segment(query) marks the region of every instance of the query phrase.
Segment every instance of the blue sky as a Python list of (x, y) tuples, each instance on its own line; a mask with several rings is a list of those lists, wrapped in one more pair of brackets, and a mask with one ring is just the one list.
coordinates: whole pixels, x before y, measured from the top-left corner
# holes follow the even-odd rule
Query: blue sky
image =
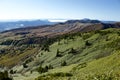
[(94, 19), (107, 20), (111, 20), (120, 21), (120, 0), (0, 0), (0, 20), (15, 19), (78, 19), (87, 18)]

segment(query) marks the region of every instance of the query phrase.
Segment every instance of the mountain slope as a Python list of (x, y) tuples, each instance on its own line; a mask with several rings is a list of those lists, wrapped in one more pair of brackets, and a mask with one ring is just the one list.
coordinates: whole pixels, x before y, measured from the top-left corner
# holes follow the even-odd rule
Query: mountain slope
[[(114, 52), (113, 53), (113, 54), (109, 56), (96, 60), (90, 61), (92, 62), (86, 63), (88, 64), (84, 66), (84, 64), (78, 64), (77, 66), (77, 64), (74, 66), (70, 65), (72, 66), (67, 66), (63, 68), (59, 69), (58, 70), (57, 68), (55, 73), (54, 70), (53, 70), (49, 72), (43, 76), (40, 76), (34, 80), (39, 80), (41, 79), (46, 80), (44, 79), (51, 80), (57, 80), (55, 79), (64, 80), (77, 80), (75, 79), (80, 80), (119, 80), (120, 78), (120, 68), (119, 70), (120, 61), (119, 57), (120, 51), (116, 51)], [(66, 72), (65, 70), (69, 69), (69, 67), (71, 67), (71, 71), (68, 72), (71, 74), (72, 74), (72, 76), (68, 76), (62, 77), (61, 75), (57, 76), (55, 75), (58, 74), (65, 74)]]
[[(27, 28), (23, 28), (6, 31), (1, 33), (0, 36), (0, 69), (4, 70), (7, 69), (10, 73), (11, 76), (16, 80), (20, 80), (21, 78), (24, 80), (37, 79), (38, 76), (40, 76), (39, 79), (41, 80), (41, 79), (45, 80), (46, 77), (49, 80), (63, 79), (67, 80), (82, 79), (84, 80), (89, 79), (93, 80), (94, 77), (100, 77), (101, 79), (101, 74), (104, 74), (105, 77), (109, 75), (103, 73), (106, 72), (112, 71), (109, 69), (115, 68), (115, 70), (113, 70), (113, 74), (115, 73), (116, 75), (117, 68), (118, 70), (116, 63), (113, 63), (115, 65), (110, 65), (112, 64), (112, 59), (111, 58), (117, 56), (113, 54), (119, 54), (120, 44), (120, 23), (109, 24), (101, 23), (82, 23), (78, 21), (73, 22), (60, 23), (53, 25), (42, 26)], [(105, 59), (104, 63), (100, 65)], [(99, 70), (98, 69), (98, 68), (104, 68)], [(117, 58), (115, 61), (118, 60)]]
[[(79, 80), (79, 78), (81, 78), (86, 79), (83, 77), (78, 77), (81, 76), (82, 76), (84, 72), (84, 70), (83, 69), (83, 73), (80, 73), (76, 70), (79, 70), (80, 68), (80, 72), (82, 71), (81, 66), (81, 64), (83, 68), (84, 66), (86, 71), (87, 67), (87, 65), (89, 70), (93, 69), (91, 68), (90, 67), (95, 64), (99, 64), (97, 61), (101, 60), (102, 58), (106, 58), (112, 54), (114, 54), (114, 52), (120, 49), (119, 45), (120, 37), (120, 30), (118, 29), (111, 29), (113, 28), (109, 29), (98, 31), (94, 31), (86, 33), (76, 33), (66, 34), (65, 36), (61, 36), (63, 35), (56, 37), (57, 41), (56, 42), (53, 38), (51, 39), (55, 41), (51, 44), (50, 43), (49, 49), (48, 51), (43, 49), (42, 51), (42, 49), (38, 47), (38, 54), (37, 52), (35, 56), (29, 56), (24, 59), (23, 62), (25, 62), (30, 59), (31, 61), (27, 63), (25, 63), (29, 66), (26, 68), (22, 67), (22, 66), (23, 65), (15, 66), (17, 67), (12, 69), (18, 72), (16, 73), (19, 74), (24, 73), (27, 77), (28, 78), (33, 75), (35, 76), (36, 74), (36, 77), (40, 75), (42, 75), (45, 73), (41, 74), (37, 73), (37, 75), (35, 69), (41, 65), (41, 63), (43, 67), (48, 65), (52, 65), (54, 69), (52, 70), (50, 70), (46, 73), (45, 74), (47, 77), (47, 74), (51, 74), (51, 75), (55, 73), (59, 73), (61, 70), (63, 74), (67, 72), (71, 73), (73, 76), (72, 78), (71, 76), (71, 80), (74, 80), (75, 77), (74, 76), (75, 74)], [(27, 53), (21, 53), (17, 55), (20, 58), (19, 56), (23, 54), (31, 54), (29, 49), (28, 49), (30, 52), (27, 51), (27, 49), (23, 51)], [(66, 67), (62, 67), (61, 64), (61, 63), (65, 61), (67, 63)], [(32, 46), (33, 47), (37, 47), (37, 44), (33, 45), (30, 45), (33, 50)], [(61, 79), (65, 79), (68, 77), (58, 77)], [(56, 77), (53, 77), (52, 80), (56, 79)], [(31, 71), (34, 73), (29, 74), (30, 72)], [(15, 79), (18, 79), (20, 76), (17, 78), (16, 76)], [(57, 52), (59, 52), (59, 55), (57, 55)], [(90, 75), (86, 73), (86, 76)], [(19, 69), (21, 66), (22, 68), (23, 69)], [(98, 67), (93, 67), (96, 69)], [(73, 72), (69, 72), (72, 70), (73, 70)], [(106, 63), (104, 63), (106, 66), (107, 67)], [(99, 67), (102, 67), (101, 64)], [(77, 76), (77, 74), (80, 74), (80, 75)], [(12, 61), (10, 62), (15, 62), (13, 61)], [(96, 70), (95, 71), (97, 74)], [(32, 54), (34, 54), (33, 52)], [(88, 66), (89, 64), (90, 66)], [(68, 68), (68, 72), (67, 70)], [(93, 72), (92, 74), (94, 74)], [(24, 75), (23, 77), (25, 77)], [(4, 60), (4, 57), (3, 58)], [(94, 62), (95, 60), (95, 63)], [(74, 64), (76, 65), (73, 65)]]
[[(66, 61), (68, 65), (65, 67), (60, 67), (60, 69), (52, 70), (47, 73), (48, 74), (44, 74), (45, 76), (44, 78), (42, 74), (37, 80), (41, 79), (45, 80), (46, 77), (49, 80), (54, 80), (58, 79), (63, 80), (77, 80), (75, 79), (82, 80), (97, 80), (95, 79), (102, 80), (108, 80), (110, 79), (115, 80), (119, 80), (120, 77), (119, 72), (119, 64), (120, 66), (119, 55), (120, 49), (119, 45), (120, 41), (119, 30), (113, 29), (108, 29), (100, 32), (97, 32), (97, 34), (93, 34), (92, 36), (87, 37), (87, 39), (85, 41), (87, 40), (88, 42), (93, 43), (88, 45), (81, 50), (83, 48), (80, 48), (81, 45), (84, 45), (84, 43), (79, 41), (83, 41), (81, 40), (78, 41), (81, 43), (75, 42), (79, 44), (79, 48), (78, 48), (77, 44), (73, 43), (73, 48), (76, 50), (80, 50), (80, 52), (78, 52), (78, 54), (70, 56), (70, 53), (69, 56), (71, 57), (68, 57), (67, 51), (66, 53), (63, 57), (59, 58), (57, 58), (61, 61)], [(61, 74), (63, 75), (67, 73), (65, 72), (72, 74), (72, 76), (68, 76), (62, 77), (60, 74), (60, 72), (62, 72)], [(56, 62), (60, 64), (62, 62), (55, 61), (52, 59), (53, 60), (52, 63), (50, 63), (50, 59), (49, 62), (51, 65), (53, 62)], [(70, 42), (68, 45), (69, 46), (65, 46), (64, 45), (64, 49), (68, 47), (69, 47)], [(60, 50), (63, 49), (63, 47), (61, 43), (61, 45), (62, 47), (59, 47)], [(55, 76), (58, 72), (59, 76)], [(54, 49), (57, 48), (56, 46)], [(76, 46), (77, 48), (77, 49), (75, 48)], [(71, 65), (69, 64), (72, 63)], [(41, 60), (40, 58), (39, 60)], [(55, 65), (57, 65), (56, 63)], [(69, 70), (70, 68), (70, 72)], [(107, 35), (104, 35), (105, 34)], [(72, 65), (73, 64), (75, 65)]]

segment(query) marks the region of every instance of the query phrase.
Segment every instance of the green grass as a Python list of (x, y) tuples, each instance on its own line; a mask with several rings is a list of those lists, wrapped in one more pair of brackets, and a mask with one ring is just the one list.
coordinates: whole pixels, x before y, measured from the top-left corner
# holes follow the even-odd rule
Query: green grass
[[(74, 68), (73, 70), (73, 74), (79, 78), (79, 79), (83, 79), (85, 80), (89, 79), (92, 80), (96, 80), (92, 78), (96, 78), (95, 77), (99, 80), (119, 80), (120, 78), (120, 74), (119, 76), (120, 72), (120, 66), (119, 68), (120, 64), (120, 60), (119, 55), (120, 57), (120, 51), (117, 51), (115, 52), (111, 55), (97, 60), (94, 60), (88, 63), (86, 67), (82, 68), (79, 68), (79, 65)], [(113, 79), (108, 79), (111, 78)]]
[[(112, 79), (116, 77), (119, 78), (120, 64), (119, 56), (120, 52), (119, 53), (120, 47), (120, 30), (118, 29), (105, 29), (107, 30), (95, 31), (93, 32), (81, 33), (81, 35), (76, 35), (78, 34), (71, 36), (75, 39), (65, 38), (67, 39), (63, 38), (59, 41), (61, 42), (56, 41), (52, 44), (49, 47), (49, 51), (46, 51), (42, 50), (36, 46), (29, 49), (23, 47), (22, 45), (23, 50), (24, 49), (22, 53), (19, 53), (19, 49), (18, 51), (17, 49), (15, 55), (11, 56), (12, 52), (14, 52), (15, 51), (11, 49), (9, 54), (7, 54), (1, 57), (0, 64), (7, 66), (13, 65), (14, 64), (18, 64), (16, 63), (22, 60), (20, 59), (24, 59), (23, 62), (28, 58), (25, 57), (30, 56), (34, 57), (32, 61), (28, 63), (28, 71), (33, 69), (33, 73), (36, 72), (35, 69), (41, 65), (43, 66), (41, 67), (49, 66), (47, 65), (52, 65), (54, 69), (51, 69), (44, 73), (38, 74), (43, 77), (42, 78), (44, 80), (57, 80), (55, 79), (62, 80), (96, 80), (94, 79), (103, 80), (108, 80)], [(71, 73), (72, 75), (73, 76), (61, 77), (63, 76), (58, 77), (57, 75), (57, 78), (52, 75), (56, 73)], [(65, 61), (68, 64), (65, 66), (61, 66), (61, 63)], [(60, 56), (56, 56), (57, 52), (58, 48)], [(71, 53), (71, 49), (75, 50), (75, 53)], [(34, 74), (29, 75), (31, 76), (34, 75), (35, 78), (35, 76)], [(36, 79), (40, 80), (38, 79), (41, 77), (37, 78), (37, 76), (36, 77)], [(23, 69), (23, 73), (25, 69)], [(44, 79), (43, 76), (43, 74), (44, 75)]]
[(35, 48), (33, 49), (25, 50), (25, 52), (18, 54), (13, 54), (15, 53), (9, 54), (7, 54), (1, 57), (0, 64), (1, 65), (8, 67), (12, 67), (16, 65), (18, 65), (16, 64), (22, 61), (24, 62), (26, 59), (32, 56), (34, 56), (37, 50), (37, 48)]
[[(45, 62), (43, 63), (44, 65), (49, 64), (53, 65), (55, 67), (59, 67), (59, 69), (55, 68), (55, 69), (49, 71), (48, 73), (57, 72), (67, 70), (71, 64), (75, 63), (77, 64), (68, 71), (71, 72), (72, 72), (73, 76), (69, 78), (71, 80), (97, 80), (95, 79), (102, 80), (110, 80), (115, 78), (116, 76), (116, 80), (120, 79), (119, 78), (119, 76), (117, 76), (119, 71), (119, 58), (113, 59), (118, 56), (120, 47), (119, 48), (120, 42), (119, 42), (120, 37), (118, 32), (120, 31), (116, 29), (108, 29), (106, 30), (102, 30), (95, 33), (94, 32), (84, 33), (83, 33), (82, 37), (80, 36), (75, 36), (75, 39), (73, 40), (68, 39), (68, 44), (64, 44), (64, 39), (60, 41), (60, 45), (58, 45), (58, 42), (56, 42), (50, 46), (50, 52), (43, 52), (44, 55), (42, 55), (40, 60), (44, 60)], [(60, 65), (61, 61), (66, 61), (68, 65), (67, 66), (66, 68), (61, 68)], [(75, 48), (74, 49), (79, 52), (76, 54), (68, 54), (71, 48)], [(55, 55), (57, 51), (58, 48), (60, 52), (61, 50), (61, 55), (64, 55), (61, 57), (57, 57), (56, 59)], [(91, 44), (89, 45), (85, 45), (86, 41), (87, 41)], [(60, 80), (64, 79), (69, 80), (65, 78), (59, 78)], [(52, 79), (47, 79), (50, 80), (54, 80), (54, 78)]]
[[(69, 72), (71, 72), (72, 76), (68, 78), (66, 77), (68, 76), (64, 77), (59, 77), (59, 79), (62, 80), (62, 79), (66, 80), (64, 79), (69, 80), (77, 80), (75, 79), (80, 80), (119, 80), (120, 78), (120, 57), (119, 59), (120, 55), (120, 51), (115, 51), (112, 55), (99, 59), (91, 61), (92, 62), (87, 63), (87, 65), (83, 67), (80, 66), (84, 64), (82, 64), (74, 65)], [(37, 80), (46, 80), (45, 78), (49, 78), (47, 80), (54, 80), (58, 78), (58, 77), (54, 77), (52, 76), (51, 78), (50, 73), (51, 75), (56, 73), (60, 71), (65, 73), (65, 71), (63, 70), (67, 69), (65, 70), (69, 69), (70, 66), (66, 66), (66, 67), (58, 69), (55, 70), (57, 71), (52, 70), (49, 72), (49, 76), (48, 74), (44, 75), (44, 77), (43, 79), (43, 75), (41, 78), (41, 76), (36, 79)]]

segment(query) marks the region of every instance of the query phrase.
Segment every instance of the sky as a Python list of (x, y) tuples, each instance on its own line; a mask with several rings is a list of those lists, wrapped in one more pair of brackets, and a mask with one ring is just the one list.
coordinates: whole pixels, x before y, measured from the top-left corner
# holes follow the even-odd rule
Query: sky
[(120, 21), (120, 0), (0, 0), (0, 20), (4, 20), (21, 19), (80, 19), (87, 18), (94, 19), (105, 20)]

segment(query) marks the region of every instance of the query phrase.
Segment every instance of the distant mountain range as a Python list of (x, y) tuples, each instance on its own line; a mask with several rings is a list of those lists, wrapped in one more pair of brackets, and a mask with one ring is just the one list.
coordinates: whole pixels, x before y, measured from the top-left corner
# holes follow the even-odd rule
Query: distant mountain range
[(71, 23), (70, 24), (77, 22), (82, 23), (102, 23), (109, 24), (113, 24), (116, 22), (114, 21), (107, 21), (93, 20), (85, 18), (86, 19), (76, 20), (64, 20), (66, 19), (62, 20), (55, 20), (57, 19), (50, 21), (52, 20), (33, 20), (29, 21), (31, 20), (16, 21), (5, 21), (7, 22), (3, 21), (5, 22), (0, 22), (0, 32), (13, 29), (20, 28), (30, 27), (34, 27), (35, 26), (36, 27), (37, 26), (50, 25), (58, 23), (62, 23), (65, 22), (67, 24)]
[(69, 20), (66, 22), (70, 23), (74, 22), (73, 23), (77, 21), (77, 22), (84, 23), (106, 23), (111, 24), (117, 22), (115, 21), (106, 21), (98, 20), (94, 20), (86, 18), (79, 20)]
[(17, 28), (14, 29), (3, 31), (3, 33), (9, 32), (7, 33), (11, 32), (15, 34), (31, 34), (32, 36), (36, 36), (38, 37), (43, 36), (47, 36), (52, 37), (52, 36), (64, 34), (74, 32), (87, 32), (92, 31), (101, 30), (109, 28), (120, 28), (120, 22), (110, 22), (108, 21), (104, 22), (97, 20), (84, 19), (80, 20), (69, 20), (65, 22), (53, 23), (48, 22), (47, 24), (53, 24), (55, 25), (46, 25), (46, 24), (44, 25), (37, 24), (38, 25), (40, 26), (35, 26), (36, 24), (33, 24), (32, 23), (31, 21), (31, 26), (32, 25), (33, 25), (35, 25), (30, 27), (26, 25), (28, 27), (23, 26), (25, 27)]
[(53, 22), (51, 22), (47, 20), (33, 20), (29, 21), (25, 20), (27, 21), (8, 21), (4, 22), (6, 21), (2, 22), (1, 20), (0, 25), (0, 33), (2, 31), (9, 30), (17, 28), (29, 27), (28, 26), (30, 27), (31, 26), (36, 26), (40, 25), (38, 26), (43, 25), (50, 25), (55, 23)]

